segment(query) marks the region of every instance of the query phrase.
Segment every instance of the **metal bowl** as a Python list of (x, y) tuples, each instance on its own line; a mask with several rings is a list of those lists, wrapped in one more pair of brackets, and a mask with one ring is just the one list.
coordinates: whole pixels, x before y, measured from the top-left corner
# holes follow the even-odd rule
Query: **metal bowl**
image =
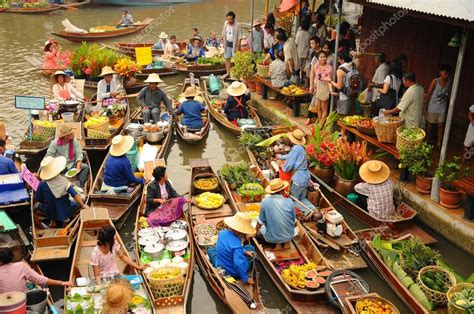
[(163, 138), (164, 136), (163, 131), (157, 131), (155, 132), (145, 132), (145, 135), (146, 141), (153, 143), (160, 142)]

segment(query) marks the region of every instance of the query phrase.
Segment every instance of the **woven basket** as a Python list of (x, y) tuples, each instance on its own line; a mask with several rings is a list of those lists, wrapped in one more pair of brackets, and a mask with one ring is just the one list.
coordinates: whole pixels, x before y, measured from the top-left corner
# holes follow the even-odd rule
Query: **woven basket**
[(269, 71), (269, 65), (256, 64), (257, 70), (257, 75), (264, 78), (268, 77)]
[(398, 128), (404, 124), (404, 119), (397, 117), (385, 117), (388, 122), (386, 123), (378, 123), (377, 119), (373, 119), (374, 126), (378, 141), (385, 143), (396, 143), (397, 134), (396, 132)]
[(105, 132), (107, 133), (99, 131), (95, 129), (87, 129), (87, 138), (98, 139), (106, 139), (110, 137), (110, 133), (109, 131)]
[[(149, 274), (148, 279), (152, 293), (155, 298), (163, 298), (168, 297), (177, 296), (182, 294), (185, 281), (184, 275), (180, 275), (174, 278), (168, 279), (152, 279), (151, 275), (158, 270), (154, 270)], [(181, 272), (179, 268), (175, 267), (164, 267), (159, 270), (167, 269), (165, 270), (177, 270)]]
[(34, 127), (34, 133), (40, 135), (44, 136), (46, 138), (55, 137), (56, 129), (56, 125), (55, 125), (52, 127), (45, 127), (38, 124), (35, 124)]
[(370, 103), (368, 104), (360, 104), (361, 107), (363, 111), (363, 116), (370, 118), (372, 115), (372, 104)]
[(396, 147), (398, 151), (407, 150), (413, 150), (415, 146), (423, 142), (426, 136), (426, 132), (422, 129), (418, 129), (422, 132), (423, 136), (422, 138), (414, 140), (405, 138), (406, 137), (401, 136), (401, 131), (402, 127), (399, 127), (396, 132), (397, 136), (396, 143)]
[(300, 116), (306, 116), (308, 115), (308, 111), (310, 104), (311, 103), (301, 103), (300, 106)]
[(100, 124), (96, 124), (90, 127), (87, 127), (87, 130), (94, 130), (98, 132), (107, 133), (109, 133), (109, 121), (107, 120)]
[(470, 312), (469, 311), (458, 306), (452, 302), (451, 301), (456, 293), (461, 291), (465, 288), (469, 288), (474, 289), (474, 284), (472, 283), (459, 283), (450, 288), (447, 293), (448, 305), (448, 313), (451, 314), (467, 314)]
[[(386, 299), (378, 296), (367, 296), (365, 297), (363, 296), (359, 299), (358, 299), (355, 305), (356, 310), (357, 309), (357, 304), (358, 302), (362, 302), (364, 300), (368, 300), (374, 302), (381, 302), (385, 304), (389, 305), (391, 314), (392, 313), (398, 314), (400, 313), (398, 309), (392, 303)], [(357, 313), (359, 313), (357, 310)]]
[(437, 291), (430, 288), (421, 280), (421, 276), (427, 272), (435, 272), (441, 274), (444, 282), (450, 288), (456, 284), (456, 279), (451, 273), (444, 269), (438, 266), (424, 266), (419, 272), (417, 278), (417, 282), (423, 292), (428, 299), (430, 301), (437, 304), (442, 305), (446, 305), (448, 301), (447, 297), (447, 293)]

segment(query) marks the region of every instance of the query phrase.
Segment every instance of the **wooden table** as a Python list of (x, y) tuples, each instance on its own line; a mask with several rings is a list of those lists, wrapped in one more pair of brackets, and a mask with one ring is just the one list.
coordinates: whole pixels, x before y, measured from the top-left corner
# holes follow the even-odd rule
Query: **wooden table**
[(460, 180), (454, 182), (453, 185), (462, 192), (466, 194), (466, 202), (464, 208), (464, 218), (468, 220), (474, 220), (474, 177), (471, 177)]

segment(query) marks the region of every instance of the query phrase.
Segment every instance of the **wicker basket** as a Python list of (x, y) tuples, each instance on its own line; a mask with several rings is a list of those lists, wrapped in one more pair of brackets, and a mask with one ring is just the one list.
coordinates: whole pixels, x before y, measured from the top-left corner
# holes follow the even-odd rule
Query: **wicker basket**
[(109, 133), (109, 121), (107, 120), (100, 124), (96, 124), (90, 127), (87, 127), (87, 130), (94, 130), (98, 132), (107, 133)]
[(470, 312), (469, 311), (458, 306), (453, 302), (449, 302), (453, 299), (454, 294), (461, 291), (465, 288), (469, 288), (474, 289), (474, 284), (472, 283), (459, 283), (450, 288), (447, 293), (448, 305), (448, 313), (451, 314), (467, 314)]
[(268, 77), (269, 71), (269, 65), (256, 64), (257, 70), (257, 75), (264, 78)]
[(56, 133), (56, 125), (55, 125), (51, 127), (45, 127), (35, 123), (34, 126), (34, 133), (40, 135), (44, 136), (46, 138), (50, 138), (50, 137), (54, 138)]
[(360, 105), (363, 111), (363, 116), (370, 118), (372, 115), (372, 103), (367, 104), (363, 104), (361, 103)]
[(110, 137), (110, 132), (107, 131), (107, 133), (93, 129), (89, 128), (88, 130), (87, 128), (87, 138), (98, 139), (106, 139)]
[[(155, 298), (163, 298), (168, 297), (177, 296), (182, 294), (185, 281), (184, 275), (179, 275), (173, 278), (169, 279), (152, 279), (151, 275), (158, 270), (154, 270), (149, 274), (148, 279), (152, 293)], [(159, 270), (177, 270), (181, 272), (179, 268), (175, 267), (164, 267)]]
[(301, 103), (300, 106), (300, 113), (299, 111), (300, 116), (306, 116), (308, 115), (308, 111), (310, 104), (311, 103)]
[(396, 143), (397, 134), (396, 132), (398, 128), (404, 124), (404, 119), (397, 117), (385, 117), (388, 122), (386, 123), (378, 123), (377, 119), (373, 119), (374, 126), (378, 141), (385, 143)]
[(401, 136), (401, 131), (403, 127), (399, 127), (396, 132), (397, 136), (396, 143), (396, 147), (398, 151), (407, 150), (413, 150), (415, 146), (423, 142), (426, 136), (426, 132), (422, 129), (418, 129), (422, 132), (423, 136), (422, 138), (414, 140), (405, 138), (406, 137)]
[(368, 300), (374, 302), (381, 302), (385, 304), (389, 305), (391, 313), (399, 314), (400, 313), (398, 309), (392, 303), (386, 299), (379, 296), (375, 296), (369, 295), (370, 296), (365, 296), (359, 297), (361, 298), (357, 300), (354, 306), (357, 314), (361, 312), (357, 311), (357, 302), (361, 302), (364, 300)]
[(447, 293), (440, 292), (432, 289), (427, 286), (421, 279), (422, 275), (428, 272), (435, 272), (441, 274), (443, 280), (449, 288), (450, 288), (456, 284), (456, 278), (449, 272), (443, 268), (436, 266), (425, 266), (420, 270), (416, 279), (418, 284), (425, 295), (428, 299), (430, 301), (437, 304), (441, 305), (445, 305), (448, 301), (447, 297)]

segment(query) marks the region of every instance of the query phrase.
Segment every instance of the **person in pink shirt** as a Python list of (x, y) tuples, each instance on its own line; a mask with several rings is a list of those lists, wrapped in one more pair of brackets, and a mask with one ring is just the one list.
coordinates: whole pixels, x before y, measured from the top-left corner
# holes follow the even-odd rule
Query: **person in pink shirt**
[(39, 274), (35, 271), (24, 261), (17, 262), (13, 262), (13, 250), (10, 248), (0, 248), (0, 293), (15, 291), (27, 292), (26, 282), (29, 281), (37, 285), (43, 286), (48, 285), (55, 285), (68, 287), (72, 285), (69, 281), (54, 280)]
[(318, 115), (318, 121), (320, 126), (323, 127), (325, 123), (328, 114), (329, 100), (331, 91), (331, 87), (327, 80), (332, 80), (332, 75), (333, 71), (332, 67), (327, 61), (327, 55), (325, 51), (320, 51), (317, 55), (317, 61), (314, 65), (311, 70), (310, 83), (310, 93), (314, 93), (315, 101), (316, 111)]
[(101, 283), (101, 278), (111, 278), (120, 275), (116, 262), (117, 257), (121, 259), (126, 264), (138, 270), (145, 270), (146, 265), (141, 266), (132, 261), (128, 255), (123, 252), (117, 240), (115, 227), (111, 226), (103, 226), (99, 231), (97, 244), (91, 253), (90, 258), (90, 265), (92, 266), (95, 279), (97, 283)]

